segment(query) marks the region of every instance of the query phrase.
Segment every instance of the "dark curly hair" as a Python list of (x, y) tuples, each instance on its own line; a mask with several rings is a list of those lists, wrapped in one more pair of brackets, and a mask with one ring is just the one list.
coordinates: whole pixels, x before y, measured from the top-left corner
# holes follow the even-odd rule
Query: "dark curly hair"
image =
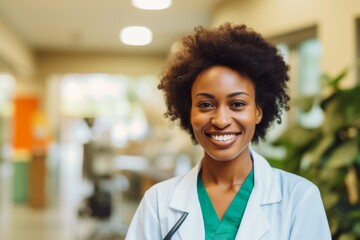
[(217, 28), (209, 29), (202, 27), (195, 28), (195, 34), (183, 38), (181, 48), (168, 63), (164, 71), (160, 76), (160, 82), (157, 88), (163, 91), (167, 108), (165, 115), (173, 121), (179, 120), (180, 127), (190, 134), (194, 143), (197, 143), (190, 121), (191, 101), (191, 88), (196, 78), (203, 70), (216, 65), (226, 66), (236, 71), (249, 77), (253, 82), (255, 89), (255, 98), (256, 104), (262, 108), (263, 114), (262, 120), (257, 126), (252, 141), (256, 143), (260, 139), (265, 140), (266, 132), (276, 118), (278, 123), (281, 123), (282, 110), (289, 110), (288, 102), (290, 98), (287, 92), (287, 82), (289, 79), (288, 72), (289, 68), (278, 51), (276, 47), (267, 41), (258, 33), (244, 25), (237, 25), (229, 23), (225, 23)]

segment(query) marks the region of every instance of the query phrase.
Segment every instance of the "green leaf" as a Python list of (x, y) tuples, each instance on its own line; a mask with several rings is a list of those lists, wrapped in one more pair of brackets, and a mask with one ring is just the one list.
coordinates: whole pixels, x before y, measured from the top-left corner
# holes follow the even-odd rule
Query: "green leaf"
[(290, 103), (293, 106), (299, 107), (302, 111), (306, 112), (310, 111), (314, 103), (316, 96), (303, 96), (301, 97), (293, 98)]
[(316, 142), (315, 145), (311, 150), (310, 150), (304, 154), (304, 158), (301, 160), (309, 162), (307, 164), (309, 165), (313, 165), (319, 163), (321, 158), (324, 154), (330, 147), (333, 143), (335, 139), (334, 135), (327, 135), (322, 137), (317, 144)]
[(344, 233), (346, 234), (342, 234), (339, 238), (339, 240), (356, 240), (356, 236), (352, 233)]
[[(350, 212), (349, 215), (349, 217), (353, 219), (357, 219), (360, 220), (360, 208), (359, 210), (355, 210)], [(360, 222), (358, 222), (359, 224), (360, 226)]]
[(333, 100), (329, 101), (325, 107), (324, 110), (324, 119), (326, 119), (323, 123), (322, 128), (323, 134), (326, 135), (332, 134), (336, 134), (337, 131), (342, 128), (346, 125), (346, 121), (344, 118), (343, 114), (341, 114), (340, 110), (342, 106), (341, 106), (340, 102), (333, 99)]
[(320, 169), (318, 176), (321, 181), (325, 183), (323, 184), (330, 184), (333, 188), (334, 182), (338, 180), (339, 176), (340, 173), (338, 169), (337, 169), (326, 167)]
[(288, 128), (273, 144), (276, 145), (287, 145), (291, 147), (301, 148), (305, 146), (311, 142), (319, 137), (319, 135), (320, 131), (316, 129), (306, 129), (301, 127), (297, 125), (293, 125)]
[(358, 153), (358, 144), (356, 140), (350, 140), (337, 147), (330, 155), (328, 158), (325, 166), (329, 168), (337, 168), (349, 166), (354, 162)]
[(356, 157), (355, 160), (355, 164), (360, 165), (360, 152), (359, 152)]
[(329, 193), (323, 196), (322, 197), (324, 205), (325, 208), (328, 209), (332, 207), (337, 204), (338, 201), (340, 197), (339, 196), (337, 193)]
[(333, 123), (335, 117), (342, 119), (343, 123), (339, 126), (350, 126), (355, 123), (359, 121), (360, 115), (360, 85), (352, 88), (339, 90), (321, 103), (322, 108), (324, 109), (324, 113), (326, 117), (330, 117), (327, 122), (329, 123)]
[(360, 237), (360, 222), (358, 222), (354, 225), (353, 230), (354, 234), (358, 237)]
[(283, 160), (271, 159), (267, 157), (268, 158), (266, 158), (270, 165), (273, 167), (281, 169), (285, 169), (285, 161)]
[(336, 76), (334, 77), (333, 78), (326, 74), (323, 74), (322, 79), (321, 78), (322, 82), (323, 82), (329, 86), (330, 86), (336, 90), (340, 89), (339, 88), (340, 81), (344, 79), (348, 72), (348, 69), (346, 68)]

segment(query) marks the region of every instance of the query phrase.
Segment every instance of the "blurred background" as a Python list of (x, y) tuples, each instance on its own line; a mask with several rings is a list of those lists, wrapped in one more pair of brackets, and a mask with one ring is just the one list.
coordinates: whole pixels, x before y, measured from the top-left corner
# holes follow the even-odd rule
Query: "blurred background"
[[(0, 0), (0, 239), (9, 240), (74, 239), (123, 239), (132, 216), (144, 192), (153, 184), (187, 171), (200, 160), (202, 153), (199, 147), (192, 145), (189, 137), (163, 117), (165, 110), (162, 94), (157, 90), (158, 76), (166, 62), (176, 49), (180, 38), (193, 32), (195, 26), (216, 26), (227, 21), (246, 24), (262, 34), (276, 45), (291, 66), (290, 75), (291, 110), (283, 115), (283, 123), (273, 125), (266, 141), (252, 147), (267, 158), (272, 165), (304, 176), (318, 185), (323, 198), (334, 239), (360, 239), (360, 133), (360, 2), (356, 0), (305, 0), (301, 1), (287, 0), (174, 0), (154, 9), (161, 1), (144, 1), (155, 5), (140, 6), (140, 1), (123, 0), (89, 1)], [(137, 26), (136, 30), (147, 28), (144, 35), (136, 35), (133, 42), (123, 34), (128, 26)]]

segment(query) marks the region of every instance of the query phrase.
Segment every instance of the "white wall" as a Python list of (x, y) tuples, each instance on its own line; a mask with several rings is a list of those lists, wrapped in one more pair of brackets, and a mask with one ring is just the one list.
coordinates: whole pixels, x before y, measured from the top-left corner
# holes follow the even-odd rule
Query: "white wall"
[(318, 37), (322, 44), (323, 48), (323, 56), (321, 62), (323, 72), (332, 75), (336, 75), (346, 67), (350, 67), (350, 72), (346, 80), (346, 85), (351, 85), (355, 83), (356, 43), (355, 19), (360, 17), (360, 1), (356, 0), (256, 0), (233, 0), (231, 1), (226, 1), (218, 7), (213, 17), (212, 25), (216, 26), (226, 21), (237, 23), (244, 23), (262, 34), (266, 37), (271, 37), (302, 29), (307, 27), (316, 25), (318, 28)]

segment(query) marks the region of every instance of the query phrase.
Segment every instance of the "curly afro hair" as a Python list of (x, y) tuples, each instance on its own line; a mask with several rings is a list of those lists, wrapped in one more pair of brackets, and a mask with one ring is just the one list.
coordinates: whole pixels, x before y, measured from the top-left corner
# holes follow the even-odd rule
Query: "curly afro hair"
[(252, 142), (257, 143), (260, 139), (264, 141), (267, 130), (276, 119), (278, 123), (281, 123), (281, 117), (283, 110), (288, 110), (290, 97), (287, 93), (288, 88), (286, 83), (289, 79), (288, 72), (289, 68), (278, 51), (276, 47), (267, 41), (258, 33), (244, 25), (237, 25), (229, 23), (225, 23), (217, 28), (209, 29), (202, 27), (195, 28), (195, 34), (183, 38), (181, 48), (168, 63), (164, 71), (160, 76), (160, 82), (157, 88), (163, 91), (167, 108), (165, 115), (172, 121), (179, 121), (180, 127), (189, 133), (194, 143), (197, 143), (190, 121), (191, 101), (191, 90), (193, 83), (198, 75), (207, 68), (217, 65), (226, 66), (236, 71), (249, 77), (253, 82), (255, 89), (255, 98), (256, 104), (262, 108), (263, 114), (262, 120), (256, 127)]

